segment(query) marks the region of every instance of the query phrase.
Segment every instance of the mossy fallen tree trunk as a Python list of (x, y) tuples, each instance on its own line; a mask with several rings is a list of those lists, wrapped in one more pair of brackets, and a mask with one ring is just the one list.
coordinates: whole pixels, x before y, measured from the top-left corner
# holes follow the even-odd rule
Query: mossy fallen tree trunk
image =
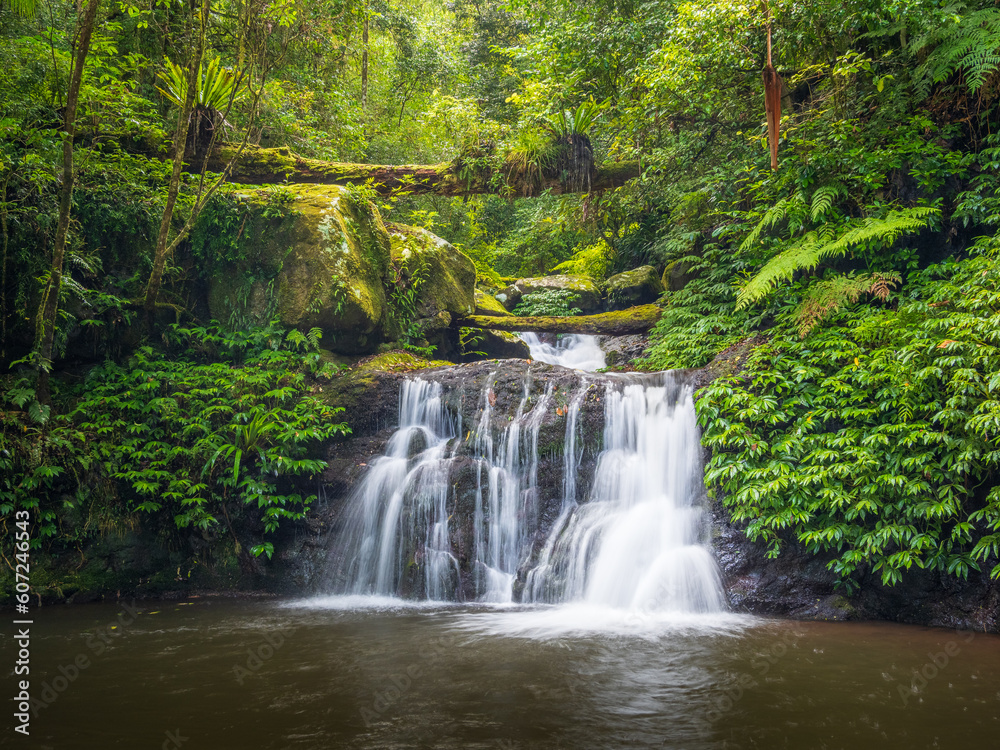
[[(389, 196), (401, 194), (433, 194), (453, 196), (494, 193), (524, 196), (539, 195), (547, 190), (556, 193), (574, 192), (573, 188), (563, 184), (557, 179), (544, 179), (530, 186), (508, 184), (504, 179), (496, 180), (483, 176), (457, 174), (454, 165), (448, 162), (430, 165), (377, 165), (329, 162), (297, 156), (286, 148), (247, 147), (239, 156), (229, 177), (233, 182), (247, 184), (273, 184), (285, 182), (344, 185), (370, 183), (380, 195)], [(631, 161), (607, 164), (599, 168), (590, 187), (595, 192), (617, 187), (640, 174), (639, 162)], [(208, 170), (221, 171), (236, 154), (236, 147), (223, 145), (214, 150), (208, 161)]]
[(652, 329), (660, 317), (661, 309), (655, 304), (631, 307), (625, 310), (584, 316), (564, 317), (531, 316), (523, 317), (466, 316), (458, 321), (459, 325), (466, 327), (473, 327), (496, 331), (548, 333), (575, 333), (597, 335), (617, 336), (644, 333)]

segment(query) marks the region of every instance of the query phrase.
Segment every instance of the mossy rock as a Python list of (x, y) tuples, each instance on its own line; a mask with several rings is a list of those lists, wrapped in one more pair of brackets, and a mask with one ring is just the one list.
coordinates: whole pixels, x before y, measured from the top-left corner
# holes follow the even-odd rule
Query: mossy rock
[(654, 267), (647, 265), (610, 277), (605, 285), (608, 308), (612, 310), (619, 310), (631, 307), (655, 302), (663, 292), (663, 286)]
[(602, 302), (601, 288), (591, 277), (582, 275), (555, 275), (551, 276), (526, 278), (519, 279), (495, 296), (507, 310), (513, 310), (525, 294), (556, 290), (567, 290), (575, 295), (570, 304), (585, 313), (594, 312), (600, 310)]
[(385, 323), (389, 316), (385, 289), (390, 266), (390, 238), (378, 212), (369, 202), (356, 200), (346, 187), (322, 185), (299, 185), (288, 188), (293, 196), (283, 217), (249, 222), (239, 241), (243, 262), (228, 273), (218, 275), (212, 282), (209, 297), (212, 316), (223, 321), (230, 320), (233, 306), (241, 303), (250, 322), (276, 314), (284, 325), (306, 331), (317, 326), (323, 332), (323, 346), (339, 353), (366, 353), (374, 350), (383, 337)]
[(408, 281), (415, 277), (419, 279), (415, 304), (417, 319), (433, 318), (444, 312), (460, 316), (471, 314), (476, 308), (475, 288), (476, 270), (472, 261), (452, 245), (423, 228), (389, 223), (388, 228), (391, 241), (391, 259)]
[(660, 279), (662, 287), (666, 290), (671, 291), (679, 291), (685, 287), (690, 281), (696, 278), (697, 274), (691, 271), (693, 264), (688, 262), (674, 261), (666, 266)]
[(475, 292), (475, 314), (482, 316), (494, 316), (503, 317), (512, 315), (496, 298), (478, 289)]
[(520, 337), (513, 333), (498, 331), (498, 332), (482, 330), (482, 339), (474, 348), (484, 353), (486, 358), (495, 359), (530, 359), (530, 348)]

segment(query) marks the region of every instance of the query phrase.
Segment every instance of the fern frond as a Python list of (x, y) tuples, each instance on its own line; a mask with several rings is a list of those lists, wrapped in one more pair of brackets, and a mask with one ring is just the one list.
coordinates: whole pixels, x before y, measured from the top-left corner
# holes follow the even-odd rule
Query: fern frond
[(832, 208), (835, 199), (846, 192), (843, 186), (839, 184), (833, 184), (819, 187), (812, 195), (810, 217), (813, 222), (818, 221), (827, 215)]
[(911, 47), (915, 52), (931, 48), (926, 60), (915, 70), (915, 76), (925, 94), (929, 88), (929, 84), (942, 82), (958, 71), (963, 71), (966, 83), (972, 93), (978, 92), (1000, 67), (1000, 11), (996, 8), (987, 8), (967, 13), (965, 3), (957, 3), (940, 11), (948, 19), (914, 40)]
[(815, 283), (809, 288), (801, 302), (792, 313), (792, 317), (803, 337), (819, 323), (846, 305), (855, 303), (864, 295), (868, 294), (884, 302), (901, 280), (900, 274), (876, 272), (871, 274), (855, 275), (841, 275)]
[(764, 230), (771, 228), (780, 221), (785, 218), (787, 211), (787, 206), (790, 200), (789, 198), (782, 198), (769, 208), (762, 218), (739, 247), (741, 253), (747, 251), (756, 244)]
[(939, 209), (931, 207), (914, 207), (890, 212), (886, 217), (850, 221), (846, 230), (837, 235), (831, 227), (823, 227), (807, 234), (771, 260), (740, 290), (737, 301), (737, 309), (743, 308), (762, 299), (781, 282), (791, 279), (796, 271), (814, 269), (824, 260), (843, 256), (854, 247), (871, 248), (892, 246), (901, 236), (923, 229), (939, 214)]

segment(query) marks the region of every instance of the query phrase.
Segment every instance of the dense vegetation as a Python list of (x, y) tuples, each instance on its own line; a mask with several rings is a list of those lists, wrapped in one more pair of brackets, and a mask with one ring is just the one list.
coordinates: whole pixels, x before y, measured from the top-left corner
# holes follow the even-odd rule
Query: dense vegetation
[[(356, 186), (389, 220), (423, 226), (455, 244), (474, 260), (481, 288), (496, 290), (510, 276), (581, 272), (597, 279), (650, 263), (672, 280), (643, 368), (702, 367), (726, 349), (745, 362), (700, 394), (699, 411), (713, 457), (706, 476), (724, 504), (776, 553), (791, 542), (828, 555), (848, 590), (872, 570), (893, 584), (915, 565), (965, 578), (974, 569), (1000, 576), (1000, 354), (1000, 244), (995, 237), (1000, 216), (1000, 10), (992, 3), (901, 0), (795, 3), (568, 0), (375, 0), (100, 3), (83, 68), (72, 134), (66, 127), (67, 98), (86, 8), (40, 0), (0, 2), (0, 198), (3, 386), (0, 511), (34, 510), (39, 546), (81, 502), (120, 519), (143, 513), (165, 527), (225, 527), (235, 544), (269, 553), (265, 532), (308, 507), (309, 492), (298, 480), (321, 470), (308, 446), (342, 429), (308, 393), (321, 371), (313, 337), (247, 326), (240, 318), (212, 327), (201, 299), (206, 281), (239, 259), (248, 201), (278, 216), (287, 198), (282, 187), (232, 188), (198, 164), (221, 141), (279, 146), (316, 159), (389, 164), (451, 162), (460, 179), (490, 180), (499, 194), (458, 197), (392, 195)], [(568, 174), (581, 152), (601, 165), (638, 158), (643, 175), (617, 190), (523, 198), (500, 185), (538, 186), (549, 173)], [(67, 138), (76, 174), (63, 260), (58, 253)], [(49, 354), (39, 345), (46, 291), (59, 276), (57, 325)], [(781, 135), (767, 127), (763, 76), (771, 48)], [(521, 312), (573, 313), (571, 301), (552, 295), (525, 300)], [(58, 375), (49, 395), (35, 380), (50, 366)]]

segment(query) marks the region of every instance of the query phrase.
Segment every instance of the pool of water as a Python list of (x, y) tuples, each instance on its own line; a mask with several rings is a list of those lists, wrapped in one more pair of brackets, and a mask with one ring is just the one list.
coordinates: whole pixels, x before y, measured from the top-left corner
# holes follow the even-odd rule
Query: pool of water
[[(331, 598), (264, 602), (200, 599), (178, 602), (85, 605), (34, 610), (31, 648), (32, 692), (38, 702), (29, 742), (7, 730), (0, 738), (0, 745), (39, 748), (281, 748), (684, 748), (994, 748), (1000, 743), (1000, 638), (990, 635), (873, 623), (804, 623), (732, 616), (678, 618), (567, 607), (483, 607), (405, 604), (391, 599)], [(2, 643), (8, 689), (14, 691), (14, 643), (7, 628)]]

